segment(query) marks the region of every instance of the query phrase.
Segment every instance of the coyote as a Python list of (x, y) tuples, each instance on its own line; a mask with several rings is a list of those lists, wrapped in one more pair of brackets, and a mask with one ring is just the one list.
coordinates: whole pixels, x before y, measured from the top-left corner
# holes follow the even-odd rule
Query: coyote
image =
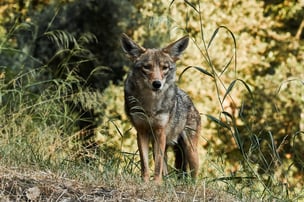
[(145, 182), (149, 181), (149, 162), (148, 158), (149, 146), (149, 142), (152, 141), (153, 155), (155, 164), (154, 179), (156, 183), (162, 182), (162, 175), (168, 175), (166, 159), (167, 158), (166, 151), (168, 146), (172, 146), (175, 156), (175, 166), (178, 171), (186, 172), (188, 164), (189, 166), (192, 178), (196, 178), (198, 173), (199, 161), (197, 147), (201, 122), (199, 113), (186, 93), (177, 87), (175, 83), (176, 73), (176, 67), (175, 63), (179, 58), (183, 51), (187, 48), (189, 40), (188, 35), (182, 38), (162, 49), (147, 49), (137, 44), (124, 33), (121, 38), (122, 50), (130, 57), (134, 64), (126, 79), (124, 91), (125, 95), (125, 110), (133, 125), (137, 131), (137, 140), (140, 156), (142, 178)]

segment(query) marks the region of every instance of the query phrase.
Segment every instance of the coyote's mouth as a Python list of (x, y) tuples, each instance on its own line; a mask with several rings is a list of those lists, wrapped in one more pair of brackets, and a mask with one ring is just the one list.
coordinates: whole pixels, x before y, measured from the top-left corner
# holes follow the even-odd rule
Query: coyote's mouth
[(162, 89), (153, 88), (151, 89), (155, 92), (160, 92), (161, 90)]

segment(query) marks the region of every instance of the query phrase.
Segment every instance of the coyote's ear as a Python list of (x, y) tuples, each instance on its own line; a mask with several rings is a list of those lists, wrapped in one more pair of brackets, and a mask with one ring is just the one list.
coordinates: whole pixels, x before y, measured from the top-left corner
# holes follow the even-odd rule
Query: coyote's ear
[(169, 54), (174, 60), (175, 61), (179, 59), (179, 57), (182, 53), (187, 47), (189, 42), (189, 36), (185, 36), (175, 42), (172, 43), (165, 48), (163, 48), (163, 51)]
[(135, 59), (139, 57), (140, 55), (146, 51), (144, 48), (137, 44), (130, 38), (125, 34), (123, 33), (121, 37), (121, 43), (123, 51), (127, 54), (133, 59)]

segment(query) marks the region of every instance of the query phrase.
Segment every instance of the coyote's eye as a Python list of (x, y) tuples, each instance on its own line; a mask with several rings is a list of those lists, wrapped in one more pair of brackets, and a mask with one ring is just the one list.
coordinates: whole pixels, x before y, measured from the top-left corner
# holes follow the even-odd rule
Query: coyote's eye
[(143, 70), (149, 70), (153, 67), (149, 64), (145, 64), (142, 66)]
[(168, 70), (170, 67), (171, 66), (167, 63), (166, 63), (162, 65), (163, 70)]

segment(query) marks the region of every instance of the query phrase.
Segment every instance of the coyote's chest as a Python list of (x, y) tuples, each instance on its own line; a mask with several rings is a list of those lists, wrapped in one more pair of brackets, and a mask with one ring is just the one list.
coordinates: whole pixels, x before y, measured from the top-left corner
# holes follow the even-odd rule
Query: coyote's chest
[[(163, 92), (153, 92), (149, 91), (149, 92), (142, 91), (140, 92), (130, 92), (126, 94), (127, 98), (128, 105), (131, 106), (128, 114), (130, 115), (134, 123), (138, 125), (143, 125), (156, 126), (163, 127), (168, 124), (170, 117), (170, 111), (174, 104), (174, 99), (172, 98), (167, 99), (169, 91), (165, 93)], [(175, 96), (172, 94), (170, 97)]]

